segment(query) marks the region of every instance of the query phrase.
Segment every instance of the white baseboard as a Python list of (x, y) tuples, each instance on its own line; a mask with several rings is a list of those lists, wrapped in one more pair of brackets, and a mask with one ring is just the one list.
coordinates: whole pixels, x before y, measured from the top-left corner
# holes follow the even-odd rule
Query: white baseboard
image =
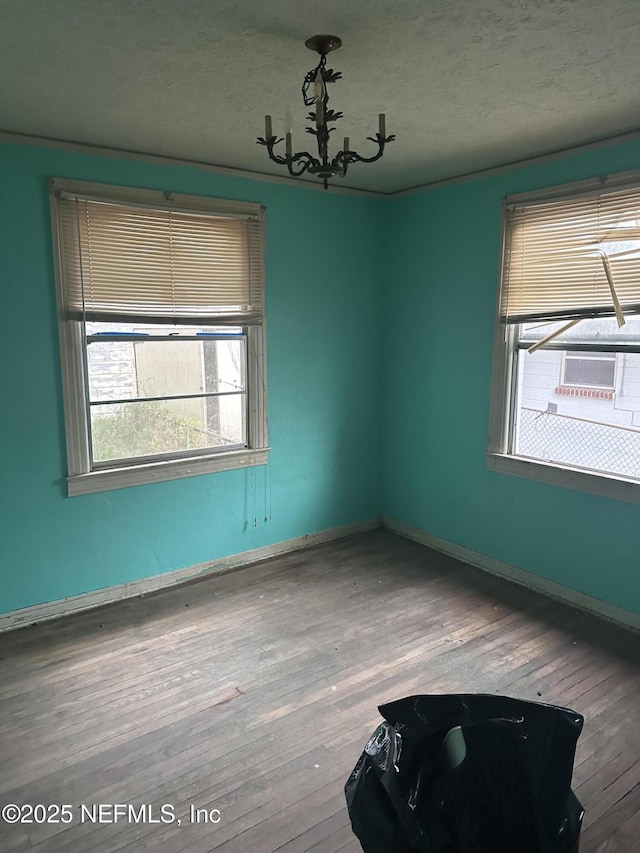
[(239, 568), (280, 555), (376, 529), (381, 526), (381, 518), (376, 518), (368, 521), (349, 524), (297, 537), (277, 543), (168, 572), (51, 602), (34, 605), (0, 615), (0, 632), (57, 618), (118, 601), (178, 585), (194, 579)]
[(477, 568), (541, 593), (549, 597), (590, 612), (636, 630), (640, 630), (640, 614), (628, 611), (588, 595), (564, 586), (556, 582), (510, 565), (485, 555), (387, 517), (383, 517), (382, 524), (384, 528), (401, 536), (446, 554)]

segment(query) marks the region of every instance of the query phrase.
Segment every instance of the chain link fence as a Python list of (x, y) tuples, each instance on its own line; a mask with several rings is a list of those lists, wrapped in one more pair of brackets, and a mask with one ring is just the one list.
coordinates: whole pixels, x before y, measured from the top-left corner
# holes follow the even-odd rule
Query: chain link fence
[(640, 479), (640, 430), (603, 424), (596, 422), (537, 410), (520, 408), (516, 452), (520, 455), (529, 456), (546, 461), (581, 467)]

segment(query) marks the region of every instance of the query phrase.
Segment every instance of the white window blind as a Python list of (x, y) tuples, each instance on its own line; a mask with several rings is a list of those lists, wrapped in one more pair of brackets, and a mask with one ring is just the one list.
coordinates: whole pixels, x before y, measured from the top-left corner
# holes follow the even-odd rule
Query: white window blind
[(507, 323), (517, 323), (538, 319), (554, 319), (610, 316), (616, 314), (616, 299), (625, 314), (640, 314), (640, 187), (597, 193), (559, 200), (505, 205), (505, 240), (501, 300), (501, 320)]
[(66, 318), (102, 321), (261, 324), (263, 315), (263, 265), (261, 216), (175, 209), (169, 200), (159, 205), (88, 197), (58, 190), (57, 207), (60, 258), (64, 273), (62, 294), (63, 310)]

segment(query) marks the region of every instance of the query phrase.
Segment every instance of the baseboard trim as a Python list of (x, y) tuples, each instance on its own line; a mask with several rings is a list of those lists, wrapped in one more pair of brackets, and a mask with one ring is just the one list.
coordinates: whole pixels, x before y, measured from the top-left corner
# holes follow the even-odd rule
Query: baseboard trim
[(589, 612), (632, 629), (640, 631), (640, 614), (628, 611), (593, 597), (498, 560), (387, 517), (383, 517), (382, 522), (383, 528), (406, 538), (450, 556), (481, 570), (518, 584), (575, 607)]
[(172, 571), (74, 596), (31, 606), (0, 615), (0, 632), (55, 619), (116, 602), (125, 599), (162, 590), (211, 575), (245, 567), (281, 555), (376, 529), (381, 526), (382, 519), (378, 517), (367, 521), (348, 524), (305, 535)]

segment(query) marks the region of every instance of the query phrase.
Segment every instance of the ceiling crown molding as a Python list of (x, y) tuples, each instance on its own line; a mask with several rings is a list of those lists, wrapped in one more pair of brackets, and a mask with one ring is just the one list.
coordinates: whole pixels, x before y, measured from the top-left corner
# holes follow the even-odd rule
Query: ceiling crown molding
[[(218, 164), (131, 150), (55, 138), (20, 133), (0, 128), (0, 142), (50, 148), (65, 151), (124, 159), (170, 166), (189, 167), (212, 173), (252, 179), (263, 182), (280, 184), (322, 192), (323, 186), (314, 181), (226, 166)], [(343, 186), (332, 186), (332, 194), (366, 197), (384, 197), (388, 194), (375, 191)]]
[[(220, 174), (318, 191), (323, 191), (322, 185), (314, 181), (231, 167), (217, 164), (100, 145), (26, 134), (0, 129), (0, 142), (51, 148), (59, 150), (175, 166), (185, 166), (216, 174)], [(572, 146), (556, 149), (536, 155), (495, 165), (487, 168), (457, 175), (389, 192), (384, 192), (337, 185), (332, 185), (332, 194), (361, 197), (395, 199), (520, 169), (542, 164), (589, 151), (640, 140), (640, 127), (618, 134), (592, 140)]]

